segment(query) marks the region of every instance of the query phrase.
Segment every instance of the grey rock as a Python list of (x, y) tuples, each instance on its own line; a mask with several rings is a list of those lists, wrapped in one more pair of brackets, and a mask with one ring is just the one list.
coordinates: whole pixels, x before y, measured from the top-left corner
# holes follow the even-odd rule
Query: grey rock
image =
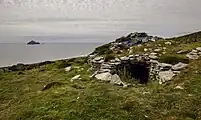
[(195, 60), (199, 58), (199, 56), (198, 55), (188, 54), (185, 56), (188, 57), (190, 59)]
[(133, 58), (135, 56), (133, 55), (129, 55), (129, 58)]
[(158, 57), (155, 55), (149, 55), (149, 58), (153, 59), (157, 59)]
[(176, 53), (178, 54), (184, 54), (188, 53), (188, 50), (181, 50)]
[(149, 50), (146, 48), (144, 48), (144, 52), (147, 52)]
[(168, 70), (172, 68), (172, 65), (171, 64), (163, 63), (159, 63), (159, 65), (161, 68), (161, 70)]
[(174, 71), (168, 70), (170, 71), (160, 71), (159, 74), (159, 84), (163, 84), (163, 83), (172, 79), (175, 75), (173, 72)]
[(155, 49), (154, 52), (160, 52), (162, 50), (160, 49)]
[(111, 72), (111, 70), (109, 69), (101, 69), (97, 72), (100, 73)]
[(98, 57), (94, 58), (94, 61), (99, 61), (103, 59), (103, 57)]
[(169, 42), (165, 42), (165, 45), (171, 45), (173, 43)]
[(101, 69), (111, 69), (111, 65), (107, 64), (101, 64)]
[(111, 73), (109, 72), (105, 72), (107, 73), (103, 73), (95, 75), (95, 78), (99, 80), (107, 81), (111, 81), (112, 77)]
[(123, 85), (123, 83), (120, 78), (117, 74), (113, 74), (115, 75), (112, 75), (110, 83), (113, 84), (119, 85)]
[(150, 55), (154, 55), (154, 56), (158, 54), (159, 53), (155, 53), (154, 52), (150, 53)]
[(118, 58), (115, 58), (116, 63), (117, 62), (118, 62), (122, 61)]
[(201, 51), (201, 47), (197, 47), (196, 49), (197, 51)]
[(179, 63), (173, 66), (172, 65), (172, 70), (177, 71), (182, 69), (188, 66), (188, 64), (183, 63), (179, 62)]
[(128, 61), (129, 59), (130, 58), (125, 56), (120, 58), (122, 61)]

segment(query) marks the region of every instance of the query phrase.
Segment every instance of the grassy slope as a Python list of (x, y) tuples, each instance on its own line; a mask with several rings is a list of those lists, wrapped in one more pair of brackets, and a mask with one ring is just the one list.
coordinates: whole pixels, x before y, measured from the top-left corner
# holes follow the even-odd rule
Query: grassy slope
[[(25, 71), (24, 74), (18, 75), (18, 72), (4, 73), (0, 73), (0, 120), (15, 120), (19, 119), (24, 120), (57, 120), (61, 119), (74, 120), (136, 120), (178, 120), (176, 119), (186, 120), (201, 119), (201, 60), (190, 61), (188, 68), (182, 71), (182, 73), (171, 81), (164, 85), (159, 85), (156, 81), (152, 81), (147, 85), (137, 85), (134, 87), (124, 89), (118, 86), (113, 86), (107, 83), (90, 79), (91, 71), (86, 71), (90, 68), (82, 59), (72, 62), (74, 69), (68, 73), (62, 69), (61, 61), (57, 61), (56, 63), (45, 65), (45, 71), (40, 72), (39, 68)], [(158, 41), (155, 43), (150, 43), (140, 47), (134, 47), (136, 53), (142, 52), (143, 48), (158, 48), (157, 44), (160, 44), (167, 47), (167, 55), (174, 55), (175, 52), (181, 49), (185, 49), (190, 50), (201, 45), (200, 41), (201, 41), (200, 37), (197, 42), (189, 43), (185, 42), (185, 39), (189, 41), (194, 40), (196, 36), (201, 36), (201, 33), (197, 33), (192, 35), (178, 38), (170, 39), (173, 43), (172, 45), (164, 45), (164, 41)], [(57, 86), (45, 91), (40, 91), (43, 87), (45, 85), (52, 82), (60, 82), (61, 86)], [(82, 80), (77, 80), (71, 83), (70, 80), (76, 74), (82, 74)], [(178, 85), (184, 87), (184, 90), (177, 90), (173, 88)], [(78, 66), (81, 68), (76, 68)]]

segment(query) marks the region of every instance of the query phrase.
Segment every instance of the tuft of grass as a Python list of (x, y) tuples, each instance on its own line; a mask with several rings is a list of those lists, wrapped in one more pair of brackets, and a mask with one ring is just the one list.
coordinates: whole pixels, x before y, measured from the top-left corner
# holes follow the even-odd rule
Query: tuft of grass
[(107, 54), (105, 57), (105, 62), (107, 62), (113, 59), (115, 59), (115, 58), (114, 54)]
[(159, 62), (172, 64), (176, 64), (180, 62), (187, 63), (189, 63), (189, 59), (186, 57), (182, 55), (178, 55), (176, 54), (174, 55), (163, 55), (159, 58)]

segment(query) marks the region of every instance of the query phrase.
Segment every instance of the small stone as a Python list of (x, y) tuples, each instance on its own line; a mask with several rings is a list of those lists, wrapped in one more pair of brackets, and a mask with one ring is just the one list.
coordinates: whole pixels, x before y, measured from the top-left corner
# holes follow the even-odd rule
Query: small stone
[(130, 58), (125, 56), (120, 58), (120, 59), (124, 61), (128, 61), (129, 59)]
[(200, 55), (201, 55), (201, 52), (197, 53)]
[(160, 52), (162, 50), (160, 49), (155, 49), (154, 52)]
[(173, 66), (172, 65), (172, 70), (177, 71), (182, 69), (188, 66), (188, 64), (183, 63), (179, 62), (179, 63)]
[(95, 61), (99, 61), (103, 59), (103, 57), (98, 57), (94, 58)]
[(149, 58), (153, 59), (157, 59), (159, 58), (155, 55), (149, 55)]
[(153, 38), (151, 39), (149, 40), (153, 42), (157, 41)]
[(171, 45), (173, 43), (169, 42), (165, 42), (165, 45)]
[(163, 46), (163, 50), (166, 50), (168, 48), (164, 47)]
[(80, 75), (78, 75), (74, 76), (72, 79), (71, 77), (71, 81), (72, 83), (75, 79), (76, 80), (80, 78)]
[(115, 58), (116, 63), (117, 62), (118, 62), (122, 61), (118, 58)]
[(146, 48), (144, 48), (144, 52), (147, 52), (149, 50)]
[(70, 66), (68, 67), (67, 68), (66, 66), (65, 71), (68, 72), (72, 70), (72, 67)]
[(163, 55), (167, 53), (166, 52), (162, 52)]
[(180, 86), (176, 86), (175, 89), (179, 89), (183, 90), (184, 88)]
[(158, 54), (153, 52), (151, 53), (149, 54), (151, 55), (156, 55)]
[(201, 51), (201, 47), (199, 47), (195, 49), (198, 51)]
[(180, 72), (182, 71), (173, 71), (173, 73), (178, 74), (182, 73)]
[(129, 55), (129, 58), (133, 58), (135, 56), (133, 55)]
[(188, 50), (181, 50), (176, 53), (178, 54), (184, 54), (188, 53)]

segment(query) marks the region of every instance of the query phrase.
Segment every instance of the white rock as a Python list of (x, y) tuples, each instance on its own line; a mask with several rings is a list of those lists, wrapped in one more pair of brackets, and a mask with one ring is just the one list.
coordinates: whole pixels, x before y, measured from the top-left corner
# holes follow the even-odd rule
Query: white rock
[(144, 52), (147, 52), (149, 50), (146, 48), (144, 48)]
[(168, 48), (164, 47), (163, 46), (163, 50), (166, 50)]
[(75, 79), (76, 80), (80, 78), (80, 75), (78, 75), (74, 76), (72, 79), (71, 77), (71, 81), (72, 83)]
[(115, 58), (116, 63), (117, 62), (118, 62), (122, 61), (118, 58)]
[(172, 65), (172, 70), (177, 71), (182, 69), (188, 66), (188, 64), (183, 63), (179, 62), (179, 63), (173, 66)]
[(176, 86), (175, 89), (179, 89), (183, 90), (184, 88), (180, 86)]
[(153, 52), (151, 53), (149, 54), (151, 55), (156, 55), (158, 54)]
[(99, 61), (103, 59), (103, 57), (98, 57), (94, 58), (95, 61)]
[(129, 58), (133, 58), (135, 56), (133, 55), (129, 55)]
[(193, 50), (191, 51), (192, 55), (193, 53), (197, 53), (199, 51), (197, 50)]
[(160, 52), (162, 50), (160, 49), (155, 49), (154, 52)]
[(159, 74), (159, 84), (161, 84), (172, 79), (175, 75), (173, 72), (174, 71), (168, 70), (170, 71), (160, 71)]
[(65, 71), (68, 72), (72, 70), (72, 67), (70, 66), (68, 67), (67, 68), (66, 66)]
[(109, 69), (101, 69), (97, 72), (99, 73), (103, 73), (110, 72), (112, 71)]
[(153, 37), (150, 41), (155, 42), (156, 41)]
[(165, 45), (171, 45), (173, 43), (169, 42), (165, 42)]
[(167, 53), (166, 52), (162, 52), (163, 55)]
[(125, 56), (120, 58), (120, 59), (124, 61), (130, 60), (128, 59), (130, 58)]
[(197, 47), (199, 48), (196, 48), (196, 50), (201, 51), (201, 47)]
[(95, 78), (99, 80), (107, 81), (111, 81), (112, 77), (111, 73), (107, 72), (105, 73), (103, 73), (95, 75)]
[(178, 54), (183, 54), (189, 52), (186, 50), (181, 50), (176, 53)]
[(121, 85), (122, 84), (123, 86), (123, 83), (120, 78), (117, 74), (113, 74), (115, 75), (112, 75), (110, 83), (113, 84)]
[(172, 65), (171, 64), (163, 63), (159, 63), (159, 67), (160, 66), (162, 70), (167, 70), (171, 69)]

